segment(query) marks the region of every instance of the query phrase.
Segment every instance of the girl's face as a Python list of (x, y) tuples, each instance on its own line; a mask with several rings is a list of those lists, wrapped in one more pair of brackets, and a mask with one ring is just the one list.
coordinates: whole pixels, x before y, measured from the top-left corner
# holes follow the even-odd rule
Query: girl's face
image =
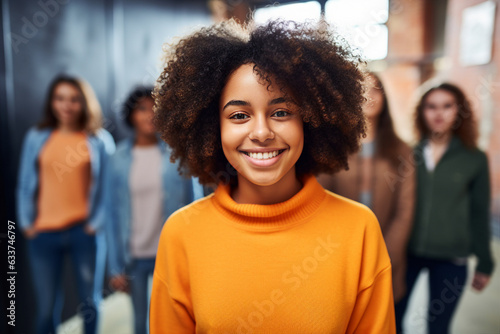
[(60, 125), (73, 127), (77, 125), (83, 112), (82, 95), (78, 89), (69, 83), (60, 83), (55, 87), (51, 104), (54, 115), (60, 124)]
[(233, 72), (222, 92), (219, 109), (220, 113), (221, 138), (223, 151), (228, 161), (238, 171), (238, 177), (243, 177), (252, 183), (261, 186), (273, 185), (288, 174), (292, 173), (295, 179), (295, 165), (302, 152), (304, 143), (303, 124), (298, 107), (290, 101), (285, 100), (284, 96), (274, 81), (269, 88), (267, 82), (263, 82), (253, 71), (253, 64), (245, 64)]
[(367, 100), (363, 108), (363, 111), (367, 118), (373, 119), (379, 116), (382, 110), (383, 105), (384, 101), (384, 97), (380, 86), (375, 78), (371, 76), (368, 76), (367, 81)]
[(139, 134), (149, 136), (154, 135), (156, 131), (154, 125), (153, 121), (154, 113), (153, 109), (154, 105), (154, 99), (147, 97), (142, 97), (137, 103), (135, 107), (132, 112), (131, 119), (133, 125), (135, 130)]
[(455, 100), (454, 95), (447, 91), (441, 89), (437, 89), (429, 94), (424, 101), (423, 115), (426, 124), (431, 133), (438, 134), (444, 134), (452, 130), (453, 125), (456, 120), (458, 111), (458, 107)]

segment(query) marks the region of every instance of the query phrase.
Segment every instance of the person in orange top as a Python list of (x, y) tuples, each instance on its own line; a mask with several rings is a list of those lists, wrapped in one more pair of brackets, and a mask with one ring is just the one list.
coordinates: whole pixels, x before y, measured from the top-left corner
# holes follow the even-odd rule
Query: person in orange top
[(362, 112), (364, 75), (359, 69), (359, 62), (345, 45), (335, 42), (336, 36), (323, 24), (320, 30), (315, 25), (275, 21), (253, 28), (240, 26), (232, 20), (199, 31), (183, 39), (167, 53), (167, 64), (155, 88), (156, 126), (173, 151), (171, 160), (180, 159), (181, 167), (205, 184), (217, 184), (216, 192), (177, 211), (169, 217), (162, 231), (156, 259), (150, 307), (150, 333), (301, 333), (395, 333), (390, 259), (375, 215), (367, 207), (323, 189), (314, 176), (321, 172), (334, 172), (347, 167), (347, 157), (359, 148), (359, 141), (365, 130), (365, 122)]
[(98, 314), (98, 293), (104, 277), (104, 261), (96, 261), (96, 251), (99, 259), (103, 259), (103, 251), (97, 247), (99, 237), (96, 233), (104, 223), (105, 207), (102, 197), (106, 163), (115, 146), (113, 139), (107, 131), (101, 128), (101, 109), (91, 87), (81, 79), (65, 76), (58, 76), (50, 85), (42, 122), (28, 131), (23, 144), (17, 188), (17, 219), (28, 242), (30, 263), (34, 277), (33, 281), (37, 311), (35, 333), (42, 334), (55, 333), (61, 314), (56, 297), (61, 295), (64, 257), (69, 255), (74, 268), (78, 295), (81, 301), (76, 311), (83, 317), (84, 333), (91, 334), (97, 332)]

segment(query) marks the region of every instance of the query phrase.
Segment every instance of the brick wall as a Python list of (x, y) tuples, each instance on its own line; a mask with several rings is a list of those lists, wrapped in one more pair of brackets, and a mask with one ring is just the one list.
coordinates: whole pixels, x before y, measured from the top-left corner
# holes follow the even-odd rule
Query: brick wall
[(500, 238), (500, 62), (500, 0), (496, 0), (495, 25), (493, 39), (492, 59), (488, 64), (475, 66), (462, 66), (459, 61), (460, 33), (462, 21), (462, 13), (465, 8), (482, 3), (485, 0), (454, 0), (442, 1), (392, 0), (391, 5), (391, 12), (388, 24), (389, 30), (389, 53), (386, 60), (374, 66), (384, 69), (380, 74), (385, 83), (398, 133), (407, 141), (414, 140), (414, 135), (412, 127), (415, 103), (418, 97), (418, 88), (429, 84), (425, 80), (432, 79), (439, 81), (445, 80), (457, 84), (465, 91), (472, 104), (480, 129), (479, 146), (488, 153), (491, 172), (492, 186), (492, 209), (494, 224), (494, 233)]
[(445, 54), (450, 60), (450, 68), (440, 72), (439, 75), (460, 85), (466, 92), (473, 106), (480, 128), (480, 145), (488, 154), (491, 172), (492, 186), (492, 206), (495, 234), (500, 237), (500, 72), (500, 1), (496, 0), (495, 25), (493, 39), (492, 59), (488, 64), (475, 66), (462, 66), (459, 61), (460, 33), (462, 21), (462, 11), (466, 8), (484, 2), (484, 0), (448, 0), (448, 18), (445, 33)]

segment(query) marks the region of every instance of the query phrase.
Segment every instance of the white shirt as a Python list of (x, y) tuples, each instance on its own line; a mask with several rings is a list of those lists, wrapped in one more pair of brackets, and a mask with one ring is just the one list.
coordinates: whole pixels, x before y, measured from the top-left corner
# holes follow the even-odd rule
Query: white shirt
[(132, 151), (132, 161), (129, 179), (129, 183), (131, 196), (132, 216), (130, 241), (129, 245), (132, 258), (148, 258), (155, 257), (159, 241), (160, 233), (164, 222), (162, 220), (163, 210), (162, 206), (163, 196), (161, 173), (162, 153), (157, 145), (143, 147), (134, 147)]

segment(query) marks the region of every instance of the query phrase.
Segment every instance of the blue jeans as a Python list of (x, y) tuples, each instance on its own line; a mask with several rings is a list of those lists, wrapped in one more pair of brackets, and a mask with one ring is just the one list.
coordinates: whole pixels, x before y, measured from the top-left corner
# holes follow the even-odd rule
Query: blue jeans
[(450, 332), (450, 326), (453, 314), (465, 287), (467, 272), (467, 264), (458, 265), (448, 260), (443, 260), (420, 257), (410, 255), (408, 258), (407, 275), (406, 279), (407, 289), (407, 295), (399, 302), (395, 305), (397, 333), (403, 333), (402, 328), (402, 324), (411, 292), (418, 277), (422, 269), (427, 268), (429, 271), (429, 280), (430, 298), (427, 313), (426, 315), (418, 314), (414, 314), (410, 315), (410, 321), (422, 320), (426, 321), (429, 334), (446, 334)]
[(81, 315), (84, 323), (85, 334), (95, 334), (97, 329), (98, 312), (94, 295), (95, 266), (96, 256), (96, 237), (85, 233), (83, 222), (65, 230), (53, 232), (42, 232), (29, 242), (30, 257), (37, 308), (36, 334), (55, 334), (60, 321), (62, 301), (62, 282), (64, 257), (67, 253), (70, 257), (75, 274), (79, 299), (80, 303), (75, 311)]
[(130, 292), (133, 306), (134, 316), (134, 324), (135, 334), (147, 334), (148, 314), (149, 308), (148, 297), (149, 293), (148, 286), (148, 280), (151, 275), (153, 275), (155, 263), (155, 258), (148, 258), (142, 259), (137, 258), (132, 259), (131, 263), (127, 270), (127, 273), (130, 286)]

